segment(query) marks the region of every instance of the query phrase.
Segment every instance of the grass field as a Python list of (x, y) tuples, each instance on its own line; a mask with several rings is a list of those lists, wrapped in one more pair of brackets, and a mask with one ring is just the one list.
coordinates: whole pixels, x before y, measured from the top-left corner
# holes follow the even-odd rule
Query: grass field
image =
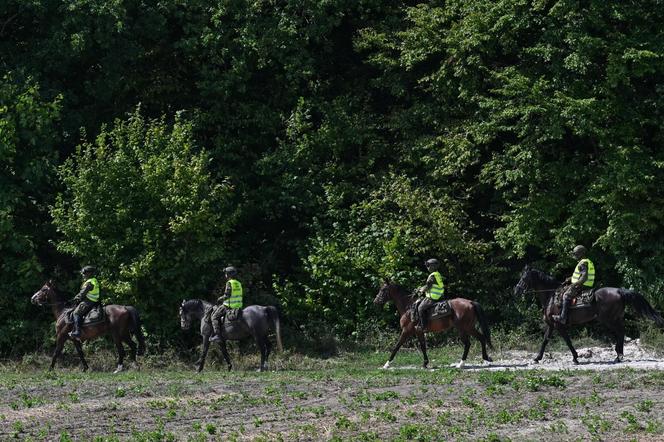
[[(52, 372), (42, 370), (48, 359), (45, 355), (23, 363), (10, 363), (0, 368), (0, 440), (137, 440), (141, 441), (182, 440), (512, 440), (664, 440), (664, 372), (623, 369), (604, 372), (584, 371), (467, 371), (448, 367), (458, 359), (459, 346), (447, 346), (430, 350), (434, 370), (417, 369), (422, 359), (417, 351), (406, 349), (396, 357), (396, 369), (379, 370), (386, 358), (385, 351), (344, 353), (335, 358), (317, 359), (287, 352), (276, 355), (270, 367), (276, 370), (257, 374), (257, 356), (234, 353), (237, 371), (223, 372), (214, 354), (205, 372), (198, 374), (180, 362), (160, 369), (157, 357), (146, 359), (140, 371), (132, 370), (115, 376), (107, 371), (80, 372), (72, 355), (67, 365)], [(97, 363), (109, 364), (103, 370), (113, 370), (112, 358), (92, 355), (88, 358), (94, 371)], [(477, 348), (472, 348), (471, 361), (477, 362)]]

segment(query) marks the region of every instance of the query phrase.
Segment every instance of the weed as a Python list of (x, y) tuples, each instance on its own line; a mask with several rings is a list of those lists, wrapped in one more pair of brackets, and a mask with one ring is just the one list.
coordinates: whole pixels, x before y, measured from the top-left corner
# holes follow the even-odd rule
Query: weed
[(207, 423), (205, 427), (206, 432), (211, 435), (217, 434), (216, 433), (216, 425), (215, 425), (212, 423)]
[(637, 410), (642, 412), (649, 413), (652, 409), (653, 408), (653, 404), (652, 400), (644, 400), (637, 404), (636, 408)]
[(381, 400), (383, 401), (393, 399), (398, 399), (400, 395), (396, 392), (392, 391), (386, 391), (384, 392), (378, 393), (374, 395), (374, 399), (377, 400)]
[(627, 425), (625, 429), (626, 431), (631, 432), (635, 432), (640, 431), (641, 427), (638, 423), (636, 416), (631, 413), (628, 411), (624, 411), (619, 415), (627, 421)]

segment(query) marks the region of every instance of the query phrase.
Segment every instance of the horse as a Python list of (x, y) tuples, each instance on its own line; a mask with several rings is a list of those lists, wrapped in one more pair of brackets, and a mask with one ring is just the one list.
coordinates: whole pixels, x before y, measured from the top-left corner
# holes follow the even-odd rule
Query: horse
[[(226, 344), (227, 340), (239, 340), (249, 336), (253, 337), (261, 353), (261, 359), (259, 371), (267, 370), (267, 362), (272, 346), (268, 334), (273, 327), (275, 331), (278, 350), (283, 351), (281, 339), (280, 321), (277, 309), (273, 306), (250, 305), (242, 309), (240, 319), (234, 321), (224, 320), (221, 339), (219, 343), (222, 354), (227, 364), (228, 371), (232, 370), (232, 365)], [(203, 339), (201, 356), (196, 363), (198, 373), (203, 370), (210, 343), (209, 340), (213, 332), (212, 326), (208, 315), (205, 321), (206, 312), (214, 306), (210, 303), (200, 299), (182, 300), (179, 312), (182, 330), (188, 330), (194, 320), (200, 320), (200, 334)]]
[[(415, 329), (416, 324), (412, 322), (410, 313), (415, 299), (410, 295), (405, 288), (399, 285), (385, 281), (374, 300), (374, 304), (383, 305), (389, 300), (393, 301), (398, 311), (400, 318), (401, 333), (399, 339), (390, 356), (383, 368), (389, 368), (391, 363), (400, 347), (415, 334), (418, 338), (420, 349), (423, 355), (423, 368), (427, 368), (429, 361), (426, 349), (426, 340), (423, 332), (427, 331), (436, 333), (445, 331), (454, 326), (457, 330), (464, 347), (463, 355), (457, 367), (462, 368), (469, 352), (471, 335), (478, 339), (481, 344), (483, 361), (493, 362), (487, 353), (486, 346), (493, 348), (490, 336), (490, 330), (484, 312), (479, 303), (463, 298), (455, 298), (448, 301), (452, 311), (451, 315), (430, 321), (425, 331), (419, 331)], [(474, 329), (477, 322), (481, 331)]]
[[(117, 369), (113, 373), (118, 373), (124, 370), (124, 363), (125, 351), (123, 346), (125, 342), (130, 348), (130, 360), (136, 363), (136, 355), (143, 355), (145, 351), (145, 343), (139, 315), (136, 309), (132, 306), (114, 305), (104, 305), (105, 317), (104, 321), (94, 324), (83, 326), (80, 339), (70, 338), (69, 333), (73, 328), (73, 324), (66, 323), (66, 316), (71, 308), (66, 308), (66, 300), (56, 291), (54, 282), (50, 279), (30, 298), (33, 305), (50, 305), (56, 321), (55, 327), (56, 331), (56, 345), (49, 370), (53, 370), (57, 359), (60, 355), (67, 340), (72, 340), (82, 364), (84, 372), (89, 368), (83, 353), (81, 341), (92, 340), (106, 334), (110, 334), (115, 344), (118, 355)], [(138, 346), (132, 339), (132, 334), (137, 338)]]
[(644, 317), (652, 320), (660, 327), (664, 326), (664, 320), (642, 294), (624, 288), (606, 287), (600, 288), (595, 291), (595, 300), (590, 306), (582, 308), (570, 308), (566, 325), (553, 320), (552, 316), (560, 313), (561, 308), (555, 305), (554, 298), (555, 291), (562, 284), (553, 277), (539, 270), (526, 265), (523, 270), (519, 281), (513, 290), (516, 297), (528, 292), (537, 293), (543, 314), (543, 319), (546, 324), (543, 341), (539, 352), (533, 362), (538, 363), (543, 357), (543, 352), (555, 328), (565, 341), (573, 357), (573, 363), (578, 364), (578, 355), (572, 343), (567, 330), (569, 326), (587, 323), (596, 319), (607, 327), (616, 339), (615, 350), (617, 354), (614, 362), (618, 363), (623, 360), (624, 336), (624, 313), (626, 304), (632, 306), (639, 317)]

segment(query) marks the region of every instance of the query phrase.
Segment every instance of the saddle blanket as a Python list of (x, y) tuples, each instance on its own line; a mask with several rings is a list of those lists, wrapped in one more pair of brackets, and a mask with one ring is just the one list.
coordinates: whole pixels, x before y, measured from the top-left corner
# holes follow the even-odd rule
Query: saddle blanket
[[(575, 308), (587, 307), (591, 305), (595, 300), (595, 289), (591, 289), (584, 291), (578, 296), (572, 300), (570, 307)], [(562, 307), (562, 301), (564, 289), (560, 291), (556, 292), (556, 298), (555, 302), (558, 307)]]
[[(100, 305), (92, 309), (84, 318), (83, 322), (83, 326), (91, 325), (105, 321), (106, 317), (104, 306), (100, 304)], [(73, 324), (73, 312), (76, 308), (72, 308), (65, 311), (65, 320), (67, 324)]]
[[(442, 318), (448, 316), (452, 314), (452, 309), (447, 300), (436, 302), (432, 309), (431, 307), (427, 312), (428, 317), (429, 321), (436, 319)], [(411, 310), (411, 320), (414, 322), (419, 322), (419, 314), (418, 307), (421, 300), (418, 300), (413, 306)]]
[[(229, 309), (224, 316), (222, 326), (228, 322), (233, 322), (241, 319), (242, 309)], [(210, 306), (205, 310), (204, 321), (211, 326), (211, 316), (215, 306)]]

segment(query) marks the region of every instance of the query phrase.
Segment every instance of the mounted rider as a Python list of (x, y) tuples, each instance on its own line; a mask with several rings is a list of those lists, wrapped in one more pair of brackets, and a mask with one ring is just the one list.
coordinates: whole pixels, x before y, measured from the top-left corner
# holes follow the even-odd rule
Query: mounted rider
[(210, 339), (211, 342), (221, 341), (223, 319), (229, 310), (234, 309), (241, 309), (243, 306), (243, 291), (242, 284), (236, 278), (237, 274), (237, 270), (234, 266), (229, 266), (224, 269), (225, 278), (227, 280), (223, 296), (218, 298), (217, 303), (213, 310), (211, 317), (214, 334)]
[(84, 281), (78, 294), (74, 297), (73, 301), (78, 304), (74, 311), (72, 316), (73, 320), (73, 331), (69, 333), (69, 336), (76, 339), (81, 337), (81, 329), (84, 317), (93, 309), (97, 307), (100, 303), (100, 285), (95, 276), (97, 270), (92, 266), (88, 265), (82, 268), (80, 272)]
[(566, 290), (563, 296), (563, 303), (562, 310), (560, 315), (551, 315), (554, 320), (562, 324), (566, 324), (568, 315), (569, 308), (573, 299), (580, 295), (583, 290), (593, 289), (595, 280), (595, 269), (594, 265), (590, 259), (586, 258), (586, 248), (582, 245), (578, 245), (572, 250), (572, 255), (579, 261), (574, 271), (573, 275), (565, 280), (565, 284), (571, 284)]
[(419, 288), (418, 292), (425, 295), (424, 299), (418, 304), (419, 322), (415, 329), (419, 332), (426, 330), (427, 325), (427, 318), (426, 314), (429, 309), (435, 306), (437, 302), (441, 301), (444, 294), (444, 285), (442, 277), (438, 270), (439, 266), (439, 263), (437, 259), (430, 259), (425, 262), (426, 268), (430, 273), (427, 279), (425, 286)]

